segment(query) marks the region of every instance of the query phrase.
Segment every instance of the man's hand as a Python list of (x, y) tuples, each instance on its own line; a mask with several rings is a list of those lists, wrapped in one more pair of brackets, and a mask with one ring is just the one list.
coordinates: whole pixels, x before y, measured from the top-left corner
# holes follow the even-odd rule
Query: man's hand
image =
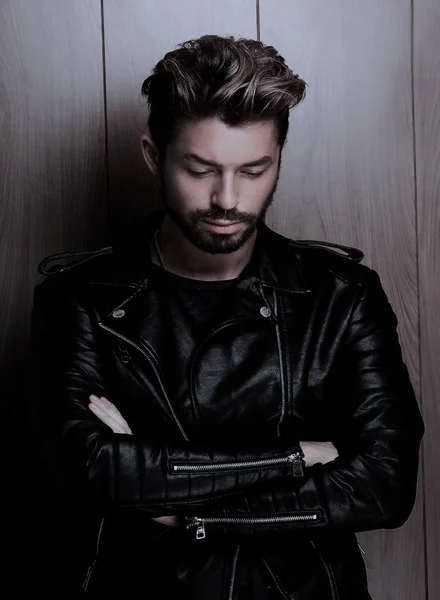
[(98, 397), (94, 395), (89, 396), (90, 402), (88, 408), (105, 424), (112, 429), (114, 433), (121, 434), (133, 434), (128, 424), (119, 411), (109, 400), (104, 397)]
[(332, 442), (300, 442), (300, 445), (304, 454), (304, 459), (307, 468), (317, 463), (325, 464), (334, 460), (338, 457), (338, 453)]

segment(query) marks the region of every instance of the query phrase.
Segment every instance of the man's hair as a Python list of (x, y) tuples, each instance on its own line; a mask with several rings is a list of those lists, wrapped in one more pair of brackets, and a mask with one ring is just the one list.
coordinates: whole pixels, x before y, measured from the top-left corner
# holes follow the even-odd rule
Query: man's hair
[(167, 145), (178, 133), (180, 126), (189, 121), (197, 121), (204, 118), (218, 118), (227, 125), (238, 126), (258, 121), (275, 120), (277, 140), (282, 148), (286, 139), (289, 123), (289, 111), (305, 98), (306, 83), (292, 72), (275, 48), (256, 40), (242, 38), (236, 39), (232, 36), (205, 35), (197, 39), (187, 41), (178, 45), (177, 49), (166, 54), (156, 65), (151, 74), (142, 84), (142, 95), (146, 98), (150, 110), (148, 122), (150, 134), (158, 148), (160, 156), (164, 157)]

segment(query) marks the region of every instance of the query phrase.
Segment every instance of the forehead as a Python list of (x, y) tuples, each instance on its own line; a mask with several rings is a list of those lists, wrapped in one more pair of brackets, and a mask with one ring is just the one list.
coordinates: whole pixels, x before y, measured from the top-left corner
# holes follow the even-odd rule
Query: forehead
[(174, 140), (169, 147), (170, 154), (178, 159), (183, 158), (184, 154), (192, 153), (227, 167), (260, 159), (264, 155), (269, 155), (275, 158), (278, 152), (278, 146), (274, 121), (262, 121), (240, 126), (230, 126), (224, 123), (220, 119), (215, 118), (211, 119), (205, 119), (195, 122), (185, 123)]

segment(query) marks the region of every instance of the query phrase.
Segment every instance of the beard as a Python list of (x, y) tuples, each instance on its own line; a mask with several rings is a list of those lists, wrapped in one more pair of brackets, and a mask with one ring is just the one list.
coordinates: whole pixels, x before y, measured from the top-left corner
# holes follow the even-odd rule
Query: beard
[[(188, 241), (201, 250), (211, 254), (227, 254), (235, 252), (242, 248), (252, 236), (260, 223), (264, 222), (267, 212), (273, 201), (278, 182), (278, 177), (272, 189), (266, 198), (259, 212), (257, 213), (243, 212), (236, 209), (224, 210), (215, 205), (207, 209), (199, 209), (183, 212), (175, 208), (172, 197), (167, 191), (165, 182), (161, 176), (161, 197), (162, 203), (171, 220), (175, 223)], [(239, 222), (245, 225), (238, 232), (230, 234), (223, 234), (210, 231), (203, 228), (204, 220), (213, 221), (220, 220), (224, 221)]]

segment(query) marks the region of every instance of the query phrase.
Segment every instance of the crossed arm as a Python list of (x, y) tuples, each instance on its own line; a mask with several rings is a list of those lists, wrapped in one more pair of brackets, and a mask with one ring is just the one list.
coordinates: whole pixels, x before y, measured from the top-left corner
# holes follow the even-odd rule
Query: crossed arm
[[(67, 415), (61, 428), (62, 440), (94, 489), (108, 501), (122, 506), (130, 503), (149, 507), (154, 517), (179, 514), (191, 506), (204, 510), (206, 504), (216, 498), (220, 498), (219, 512), (225, 516), (232, 511), (248, 514), (313, 511), (322, 516), (317, 526), (346, 528), (356, 531), (401, 525), (409, 516), (415, 499), (419, 448), (423, 430), (422, 420), (402, 357), (396, 331), (396, 320), (376, 275), (372, 274), (370, 280), (362, 288), (347, 325), (341, 356), (345, 395), (334, 402), (343, 402), (348, 424), (347, 437), (349, 441), (338, 457), (332, 444), (301, 443), (307, 464), (303, 477), (287, 477), (283, 468), (258, 469), (217, 474), (195, 474), (181, 478), (169, 472), (170, 459), (193, 460), (194, 456), (208, 464), (238, 460), (236, 451), (192, 447), (182, 448), (159, 447), (135, 439), (111, 411), (104, 417), (105, 400), (89, 402), (91, 391), (98, 397), (107, 396), (91, 316), (76, 298), (59, 289), (63, 286), (43, 283), (35, 295), (33, 317), (33, 344), (38, 370), (46, 382), (53, 377), (55, 353), (61, 349), (69, 355), (62, 357), (63, 369), (57, 372), (51, 395), (53, 405), (60, 401), (63, 406), (58, 412)], [(245, 450), (241, 457), (270, 459), (281, 452), (275, 448)], [(104, 424), (111, 416), (113, 426)], [(122, 428), (116, 436), (116, 427)]]
[[(112, 429), (113, 433), (118, 434), (125, 434), (132, 435), (132, 432), (127, 422), (114, 404), (104, 397), (98, 397), (94, 395), (90, 395), (88, 408), (106, 425)], [(304, 455), (305, 468), (310, 467), (317, 463), (325, 464), (335, 459), (338, 455), (336, 448), (331, 442), (299, 442)], [(170, 526), (178, 526), (178, 519), (176, 516), (163, 516), (152, 519)]]

